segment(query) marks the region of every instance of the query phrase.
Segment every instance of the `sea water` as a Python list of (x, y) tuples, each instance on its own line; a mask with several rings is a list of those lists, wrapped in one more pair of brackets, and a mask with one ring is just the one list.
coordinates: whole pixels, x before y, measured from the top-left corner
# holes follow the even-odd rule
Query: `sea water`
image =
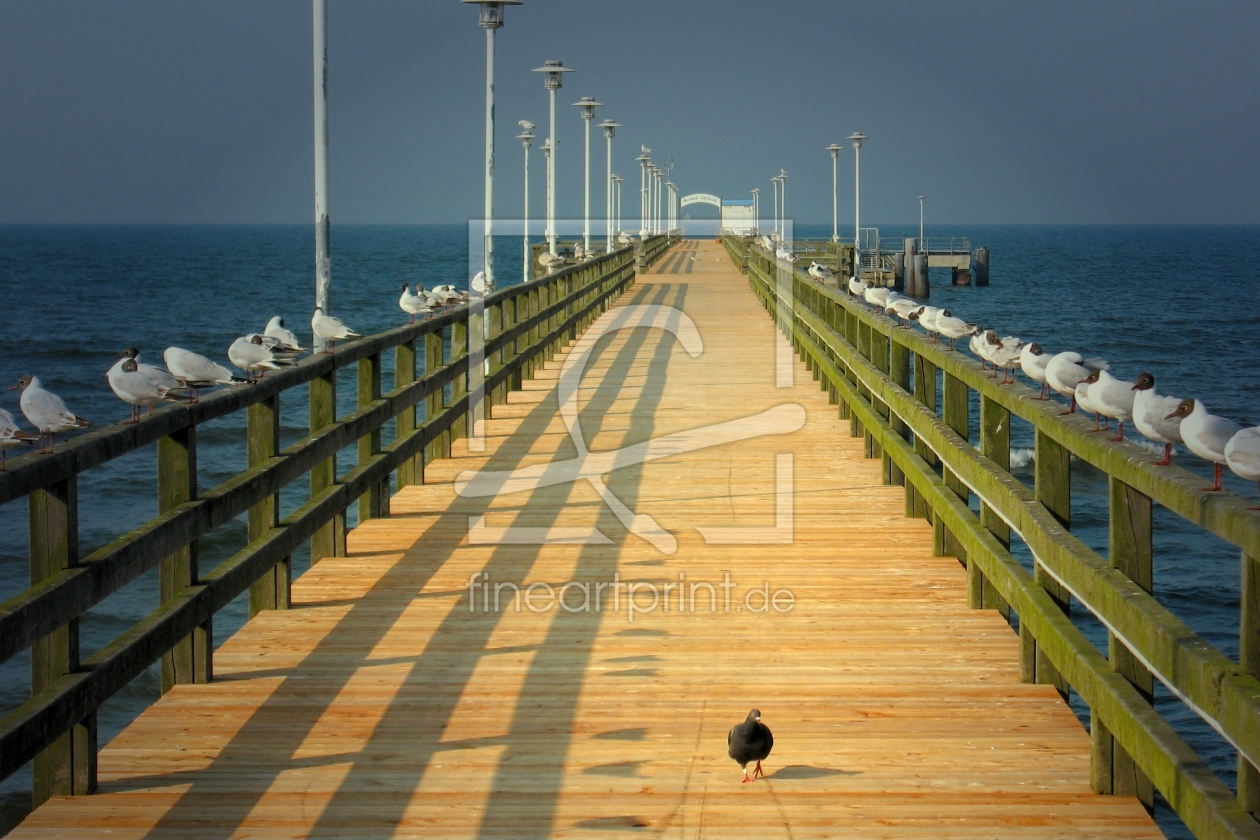
[[(111, 394), (104, 375), (122, 348), (138, 346), (144, 361), (159, 364), (164, 348), (178, 345), (226, 364), (226, 347), (240, 334), (259, 331), (277, 314), (306, 342), (313, 297), (313, 235), (309, 226), (1, 226), (0, 287), (8, 304), (0, 315), (0, 388), (32, 372), (76, 413), (102, 425), (125, 419), (130, 408)], [(1201, 398), (1212, 411), (1246, 425), (1260, 424), (1260, 373), (1254, 359), (1260, 336), (1260, 227), (1107, 227), (973, 226), (930, 228), (929, 237), (965, 237), (990, 248), (992, 284), (989, 288), (951, 287), (949, 270), (933, 270), (931, 303), (973, 322), (1041, 344), (1050, 352), (1071, 349), (1110, 360), (1113, 374), (1131, 380), (1144, 370), (1155, 374), (1160, 393)], [(365, 336), (406, 322), (396, 303), (402, 283), (466, 285), (472, 271), (467, 225), (439, 226), (345, 226), (334, 229), (332, 311)], [(1237, 656), (1239, 561), (1238, 549), (1155, 507), (1155, 588), (1157, 597), (1193, 629), (1232, 658)], [(81, 475), (79, 530), (83, 555), (156, 515), (153, 446)], [(157, 607), (156, 575), (149, 573), (93, 609), (81, 623), (83, 655), (88, 656)], [(216, 486), (245, 467), (244, 413), (198, 427), (199, 485)], [(1107, 549), (1107, 476), (1077, 462), (1072, 474), (1072, 532), (1105, 557)], [(26, 553), (27, 504), (23, 500), (0, 507), (0, 600), (30, 585)], [(1217, 773), (1233, 784), (1234, 751), (1162, 687), (1156, 705)], [(160, 694), (157, 670), (153, 667), (99, 710), (100, 743), (106, 743)], [(29, 696), (29, 655), (0, 664), (0, 715), (9, 713)], [(244, 518), (200, 541), (201, 567), (207, 570), (245, 545)], [(0, 829), (29, 806), (30, 774), (23, 771), (0, 784)], [(1012, 470), (1032, 485), (1032, 426), (1012, 420)], [(496, 237), (500, 287), (520, 281), (521, 238)], [(282, 446), (305, 435), (305, 398), (282, 400)], [(218, 644), (247, 618), (243, 597), (214, 619)], [(1106, 650), (1105, 631), (1076, 604), (1072, 616), (1095, 644)], [(341, 413), (354, 408), (353, 370), (346, 370), (338, 391)], [(885, 226), (879, 231), (887, 243), (918, 235), (917, 227)], [(1210, 467), (1181, 449), (1174, 462), (1210, 478)], [(281, 496), (285, 514), (306, 500), (301, 481)], [(1163, 807), (1156, 815), (1169, 836), (1189, 836)], [(831, 226), (797, 225), (796, 237), (827, 238)], [(1257, 489), (1226, 474), (1227, 488), (1253, 498)], [(16, 392), (0, 392), (0, 404), (20, 418)], [(307, 567), (307, 557), (295, 554), (295, 575)], [(1016, 541), (1012, 549), (1028, 563), (1027, 551)]]

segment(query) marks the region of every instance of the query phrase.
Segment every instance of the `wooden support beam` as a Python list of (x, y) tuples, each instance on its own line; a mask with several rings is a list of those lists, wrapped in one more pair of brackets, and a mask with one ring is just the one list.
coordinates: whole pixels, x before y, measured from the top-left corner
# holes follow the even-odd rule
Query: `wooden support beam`
[[(256, 467), (277, 456), (279, 452), (280, 422), (280, 404), (278, 395), (270, 399), (250, 406), (247, 413), (247, 459), (249, 466)], [(264, 610), (288, 609), (290, 605), (291, 575), (291, 559), (286, 557), (256, 580), (249, 588), (249, 608), (251, 617)], [(260, 539), (279, 524), (279, 493), (266, 498), (249, 509), (247, 530), (249, 543)]]
[[(966, 383), (946, 371), (944, 377), (943, 419), (946, 425), (952, 429), (965, 441), (970, 439), (970, 391)], [(934, 523), (934, 528), (939, 530), (941, 555), (955, 557), (966, 567), (966, 552), (956, 537), (946, 529), (943, 520)], [(952, 471), (943, 466), (942, 475), (946, 486), (956, 494), (965, 505), (969, 503), (970, 492), (964, 482)]]
[[(469, 352), (468, 324), (464, 322), (458, 322), (451, 325), (450, 356), (451, 362), (466, 360)], [(457, 402), (468, 393), (468, 379), (466, 370), (462, 370), (460, 374), (451, 384), (451, 404)], [(468, 414), (464, 414), (452, 424), (452, 435), (457, 438), (465, 438), (469, 436), (470, 431)], [(466, 369), (467, 363), (462, 366)]]
[[(1010, 467), (1010, 411), (982, 393), (980, 412), (980, 453), (1006, 472)], [(1009, 606), (992, 584), (974, 564), (968, 568), (969, 592), (969, 605), (987, 609), (996, 609), (1009, 618)], [(1010, 548), (1010, 528), (997, 513), (982, 501), (980, 511), (980, 523), (1005, 547)]]
[[(198, 497), (196, 427), (186, 427), (159, 441), (157, 447), (158, 473), (158, 513), (165, 513)], [(161, 690), (164, 694), (178, 683), (208, 683), (212, 677), (213, 634), (211, 620), (180, 641), (163, 656), (161, 662)], [(180, 591), (198, 582), (198, 541), (194, 540), (162, 561), (159, 567), (159, 603), (165, 603), (176, 597)]]
[[(310, 382), (309, 413), (310, 431), (314, 433), (336, 422), (336, 372), (332, 371)], [(319, 527), (311, 539), (311, 558), (312, 564), (328, 556), (345, 556), (346, 519), (344, 511), (334, 516), (332, 520)], [(337, 483), (336, 454), (313, 467), (310, 473), (311, 497), (317, 497)]]
[[(1243, 552), (1241, 556), (1241, 586), (1239, 663), (1243, 672), (1252, 676), (1260, 676), (1260, 562)], [(1237, 795), (1240, 807), (1254, 815), (1260, 815), (1260, 773), (1255, 765), (1239, 754), (1238, 760)]]
[[(426, 374), (435, 370), (444, 363), (444, 343), (441, 334), (430, 334), (425, 337), (425, 370)], [(442, 409), (443, 399), (441, 392), (435, 392), (425, 399), (425, 418), (426, 422), (437, 416)], [(425, 465), (437, 459), (449, 457), (449, 452), (445, 451), (442, 439), (436, 439), (425, 450)]]
[[(357, 400), (359, 408), (364, 408), (381, 398), (381, 378), (382, 370), (380, 354), (375, 354), (359, 361), (358, 365), (357, 386)], [(359, 500), (359, 522), (388, 516), (390, 489), (388, 480), (384, 483), (370, 488)], [(379, 426), (358, 440), (358, 462), (363, 463), (381, 451), (381, 430)]]
[[(416, 381), (416, 341), (408, 341), (399, 345), (395, 350), (395, 389)], [(420, 484), (420, 471), (423, 465), (413, 461), (408, 461), (399, 467), (397, 474), (397, 483), (399, 488)], [(402, 438), (417, 428), (416, 417), (416, 408), (411, 406), (396, 417), (396, 438)]]
[[(78, 564), (77, 478), (71, 478), (31, 492), (29, 499), (30, 578), (32, 586)], [(95, 791), (97, 782), (97, 723), (94, 711), (36, 755), (33, 761), (33, 805), (37, 807), (53, 796), (89, 794)], [(31, 690), (33, 697), (64, 677), (80, 670), (79, 623), (77, 617), (31, 645)]]
[[(1034, 448), (1034, 491), (1036, 498), (1064, 528), (1070, 528), (1071, 512), (1071, 479), (1070, 450), (1039, 429), (1035, 431)], [(1065, 698), (1069, 687), (1030, 632), (1021, 624), (1021, 680), (1054, 685)], [(1070, 611), (1070, 594), (1038, 564), (1034, 570), (1034, 580), (1043, 587), (1066, 616)]]

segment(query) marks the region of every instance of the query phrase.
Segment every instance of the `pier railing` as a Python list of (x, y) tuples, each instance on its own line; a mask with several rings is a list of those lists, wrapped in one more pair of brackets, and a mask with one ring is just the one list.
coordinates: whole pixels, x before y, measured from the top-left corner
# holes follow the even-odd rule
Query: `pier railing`
[[(1198, 837), (1259, 837), (1260, 683), (1260, 519), (1237, 495), (1201, 492), (1202, 479), (1179, 467), (1154, 467), (1151, 453), (1132, 443), (1099, 441), (1082, 417), (1061, 418), (1059, 404), (1035, 400), (1036, 392), (1021, 385), (996, 386), (973, 361), (902, 328), (838, 291), (818, 285), (801, 270), (728, 238), (727, 250), (746, 259), (750, 284), (865, 446), (867, 457), (882, 459), (884, 483), (904, 485), (906, 514), (930, 521), (937, 555), (957, 557), (967, 569), (969, 605), (1016, 615), (1021, 646), (1020, 675), (1024, 681), (1053, 685), (1065, 699), (1071, 689), (1089, 706), (1092, 747), (1091, 782), (1097, 792), (1136, 795), (1151, 807), (1156, 789)], [(1152, 505), (1157, 504), (1238, 547), (1242, 553), (1240, 661), (1234, 661), (1189, 628), (1154, 596)], [(1237, 793), (1232, 792), (1152, 706), (1156, 678), (1228, 741), (1238, 753)], [(1110, 534), (1107, 558), (1071, 535), (1070, 457), (1074, 456), (1104, 472), (1109, 478)], [(1035, 487), (1030, 490), (1010, 472), (1010, 424), (1014, 415), (1035, 429)], [(1108, 630), (1108, 653), (1101, 653), (1068, 618), (1071, 601), (1084, 605)], [(1012, 532), (1024, 541), (1035, 561), (1030, 573), (1010, 551)], [(978, 401), (979, 447), (970, 444), (972, 410)]]
[[(343, 344), (331, 355), (315, 354), (292, 368), (268, 373), (258, 384), (222, 389), (195, 403), (168, 407), (134, 425), (112, 426), (58, 444), (54, 454), (14, 458), (0, 477), (0, 504), (29, 498), (31, 587), (0, 605), (0, 662), (31, 650), (31, 699), (0, 721), (0, 779), (33, 761), (35, 805), (53, 795), (90, 793), (96, 788), (96, 712), (103, 703), (159, 660), (164, 692), (176, 684), (211, 681), (214, 614), (248, 590), (250, 613), (289, 607), (290, 555), (309, 539), (312, 561), (345, 554), (346, 512), (357, 501), (360, 520), (388, 516), (392, 479), (399, 487), (422, 483), (425, 462), (449, 455), (451, 439), (468, 434), (470, 420), (469, 335), (484, 335), (486, 412), (580, 332), (634, 282), (636, 263), (649, 264), (665, 252), (672, 238), (663, 236), (486, 296), (483, 311), (464, 306), (431, 319)], [(123, 455), (156, 445), (159, 516), (83, 557), (79, 555), (77, 506), (78, 476)], [(91, 656), (79, 657), (79, 619), (97, 603), (157, 567), (161, 602), (153, 612)], [(216, 487), (200, 491), (197, 480), (197, 426), (243, 410), (247, 415), (248, 469)], [(248, 545), (216, 567), (203, 573), (198, 567), (198, 540), (246, 513)], [(288, 391), (309, 386), (309, 435), (288, 448), (280, 449), (280, 400)], [(337, 417), (336, 372), (357, 366), (357, 410)], [(309, 475), (310, 500), (281, 519), (278, 492)], [(357, 465), (338, 472), (336, 453), (357, 445)], [(383, 391), (382, 357), (394, 352), (393, 383)], [(383, 446), (382, 428), (394, 421), (395, 440)]]

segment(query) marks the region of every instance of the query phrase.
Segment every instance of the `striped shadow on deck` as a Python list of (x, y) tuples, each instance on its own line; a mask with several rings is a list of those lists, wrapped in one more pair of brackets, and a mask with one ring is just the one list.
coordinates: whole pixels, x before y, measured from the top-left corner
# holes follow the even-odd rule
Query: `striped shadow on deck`
[[(13, 835), (135, 838), (265, 836), (376, 837), (600, 837), (635, 832), (668, 837), (1161, 837), (1137, 800), (1091, 793), (1088, 736), (1052, 687), (1019, 682), (1017, 638), (996, 611), (967, 609), (965, 572), (954, 558), (933, 557), (930, 525), (903, 517), (902, 489), (881, 484), (880, 467), (847, 432), (718, 245), (705, 242), (687, 278), (642, 277), (605, 319), (646, 304), (681, 309), (696, 326), (675, 315), (671, 329), (622, 329), (572, 347), (494, 411), (484, 452), (470, 452), (466, 440), (391, 501), (391, 518), (371, 520), (349, 534), (349, 557), (323, 560), (293, 584), (294, 610), (261, 613), (218, 650), (215, 683), (176, 686), (100, 753), (100, 795), (49, 801)], [(577, 396), (582, 440), (592, 453), (622, 451), (597, 488), (586, 480), (546, 482), (580, 451), (557, 405), (563, 363), (592, 348)], [(726, 732), (755, 706), (776, 736), (765, 779), (745, 786), (726, 752)], [(467, 491), (535, 465), (536, 487), (492, 496), (459, 496), (455, 479), (481, 470)], [(544, 533), (568, 543), (518, 544)], [(636, 518), (628, 532), (616, 512)]]

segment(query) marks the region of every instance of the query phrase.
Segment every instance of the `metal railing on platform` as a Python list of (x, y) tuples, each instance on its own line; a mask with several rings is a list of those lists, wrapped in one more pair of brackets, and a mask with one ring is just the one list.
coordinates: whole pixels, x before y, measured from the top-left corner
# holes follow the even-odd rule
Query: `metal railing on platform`
[[(1092, 746), (1091, 783), (1097, 792), (1136, 795), (1151, 807), (1156, 789), (1198, 837), (1260, 837), (1260, 825), (1253, 816), (1260, 808), (1260, 607), (1260, 524), (1240, 497), (1202, 492), (1200, 479), (1175, 467), (1154, 468), (1150, 454), (1131, 443), (1108, 443), (1088, 434), (1084, 422), (1063, 422), (1058, 404), (1037, 401), (1035, 392), (1021, 385), (998, 387), (973, 362), (895, 324), (889, 319), (753, 248), (743, 250), (750, 284), (814, 375), (837, 402), (854, 435), (864, 437), (868, 457), (883, 459), (884, 483), (905, 485), (906, 514), (932, 522), (936, 554), (955, 556), (967, 567), (969, 605), (1017, 615), (1021, 645), (1020, 674), (1022, 680), (1053, 685), (1064, 698), (1074, 689), (1089, 707)], [(1240, 662), (1233, 661), (1179, 619), (1153, 595), (1152, 504), (1157, 504), (1240, 548), (1243, 556)], [(1237, 749), (1239, 773), (1235, 795), (1152, 706), (1156, 678)], [(1073, 455), (1109, 475), (1110, 547), (1106, 560), (1070, 533), (1070, 459)], [(1010, 472), (1010, 423), (1013, 414), (1035, 429), (1035, 486), (1031, 491)], [(1083, 604), (1109, 631), (1109, 654), (1102, 654), (1068, 618), (1070, 600)], [(1031, 574), (1010, 552), (1012, 532), (1024, 541), (1036, 561)], [(970, 444), (973, 397), (979, 402), (979, 449)], [(980, 501), (978, 514), (968, 505), (973, 493)], [(727, 243), (732, 254), (741, 253), (739, 243)]]
[[(134, 425), (108, 427), (59, 444), (54, 454), (14, 458), (0, 477), (0, 504), (29, 498), (31, 587), (0, 605), (0, 662), (30, 649), (32, 662), (31, 699), (0, 721), (0, 780), (34, 760), (35, 805), (54, 795), (91, 793), (96, 787), (96, 714), (99, 707), (151, 665), (161, 661), (163, 688), (212, 680), (213, 615), (248, 590), (251, 613), (289, 607), (290, 555), (309, 539), (312, 561), (345, 554), (346, 510), (358, 500), (360, 520), (388, 516), (392, 475), (400, 487), (422, 483), (425, 461), (449, 456), (451, 440), (469, 433), (469, 334), (486, 334), (484, 392), (487, 411), (587, 326), (632, 283), (636, 272), (660, 258), (674, 238), (659, 237), (488, 295), (480, 313), (466, 305), (437, 317), (341, 345), (334, 353), (312, 355), (293, 368), (269, 373), (254, 385), (225, 388), (194, 403), (166, 408)], [(157, 447), (159, 516), (84, 557), (78, 554), (77, 476), (148, 445)], [(153, 568), (158, 568), (161, 603), (156, 610), (90, 657), (79, 659), (78, 620), (91, 608)], [(209, 491), (197, 487), (197, 426), (239, 411), (247, 412), (248, 469)], [(248, 512), (248, 545), (215, 568), (202, 574), (197, 567), (197, 540)], [(302, 385), (309, 385), (309, 436), (281, 451), (279, 444), (280, 395)], [(336, 372), (357, 365), (358, 410), (336, 417)], [(281, 519), (278, 492), (309, 474), (311, 500)], [(336, 453), (358, 443), (358, 465), (338, 474)], [(395, 352), (393, 389), (382, 392), (382, 353)], [(389, 421), (395, 422), (395, 441), (382, 446), (381, 430)]]

